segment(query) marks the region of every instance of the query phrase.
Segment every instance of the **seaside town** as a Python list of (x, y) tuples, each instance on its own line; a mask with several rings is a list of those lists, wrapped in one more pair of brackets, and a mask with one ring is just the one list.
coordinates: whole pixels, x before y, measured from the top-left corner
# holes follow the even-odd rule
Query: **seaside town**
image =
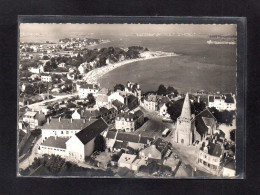
[(235, 94), (229, 93), (207, 91), (202, 89), (195, 92), (188, 91), (184, 93), (179, 92), (174, 86), (168, 86), (162, 83), (158, 83), (155, 91), (142, 91), (142, 84), (127, 80), (123, 83), (119, 83), (110, 89), (106, 88), (99, 83), (98, 79), (110, 71), (124, 65), (134, 62), (149, 59), (176, 56), (177, 54), (168, 52), (152, 51), (148, 48), (134, 45), (126, 48), (112, 47), (90, 48), (94, 46), (109, 42), (109, 40), (86, 38), (65, 38), (55, 42), (20, 42), (19, 55), (19, 69), (18, 98), (19, 103), (17, 139), (18, 171), (18, 176), (49, 176), (124, 177), (211, 178), (236, 177), (235, 164), (236, 98)]

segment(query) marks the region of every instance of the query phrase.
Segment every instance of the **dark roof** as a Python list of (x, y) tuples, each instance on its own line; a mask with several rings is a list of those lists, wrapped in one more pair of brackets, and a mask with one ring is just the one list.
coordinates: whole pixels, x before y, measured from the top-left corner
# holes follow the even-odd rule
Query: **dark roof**
[(20, 143), (26, 134), (24, 131), (21, 130), (20, 129), (18, 134), (19, 136), (19, 143)]
[(107, 108), (103, 107), (102, 107), (98, 110), (102, 113), (100, 114), (105, 114), (109, 113), (109, 110)]
[(228, 103), (234, 103), (234, 99), (231, 94), (224, 94), (225, 96), (225, 102)]
[(79, 139), (84, 145), (86, 144), (94, 138), (96, 137), (106, 129), (107, 129), (108, 125), (107, 124), (103, 119), (104, 118), (100, 118), (82, 130), (77, 133), (76, 134), (76, 135)]
[(66, 149), (66, 142), (70, 139), (68, 138), (56, 137), (56, 138), (53, 136), (51, 136), (40, 145), (45, 146), (51, 147), (58, 148)]
[(148, 139), (149, 141), (153, 141), (153, 138), (146, 137), (142, 137), (142, 135), (139, 141), (139, 143), (146, 144), (147, 144)]
[(155, 145), (157, 149), (161, 152), (167, 147), (168, 147), (169, 143), (170, 142), (165, 141), (160, 138), (157, 138), (153, 144), (154, 145)]
[(118, 109), (116, 110), (121, 110), (126, 107), (128, 107), (126, 105), (117, 100), (113, 100), (115, 101), (112, 101), (112, 105), (113, 105)]
[(115, 139), (116, 133), (116, 131), (108, 131), (106, 137), (106, 138), (111, 139)]
[(137, 100), (139, 99), (133, 95), (129, 95), (128, 98), (128, 103), (130, 103)]
[(235, 160), (233, 158), (227, 157), (225, 159), (224, 167), (230, 169), (235, 170)]
[(214, 96), (210, 95), (209, 96), (209, 102), (214, 102)]
[(89, 117), (94, 118), (98, 118), (100, 115), (101, 117), (101, 115), (100, 111), (96, 110), (82, 110), (81, 113), (81, 117), (84, 118), (91, 118)]
[(98, 87), (98, 86), (94, 84), (89, 84), (85, 83), (81, 85), (80, 88), (89, 89), (97, 89)]
[(206, 134), (208, 130), (208, 128), (206, 124), (205, 123), (206, 120), (208, 122), (207, 118), (216, 120), (215, 118), (210, 111), (207, 108), (205, 109), (197, 115), (196, 114), (195, 121), (196, 130), (201, 136)]
[(46, 129), (65, 130), (79, 130), (83, 129), (88, 126), (95, 121), (97, 120), (93, 119), (89, 120), (81, 119), (70, 119), (62, 118), (61, 117), (60, 122), (58, 118), (52, 118), (54, 119), (50, 119), (49, 125), (47, 121), (42, 128), (42, 129)]
[(127, 146), (127, 142), (123, 141), (123, 142), (116, 141), (113, 147), (113, 148), (118, 149), (126, 148)]
[(118, 111), (116, 109), (112, 107), (112, 108), (109, 109), (110, 113), (114, 113)]
[(141, 116), (145, 114), (140, 110), (137, 110), (134, 114), (136, 117), (137, 118), (141, 117)]
[(208, 154), (218, 157), (220, 157), (222, 153), (222, 149), (220, 144), (214, 144), (216, 143), (209, 142), (208, 147)]
[(123, 141), (130, 142), (138, 143), (139, 141), (139, 135), (126, 133), (121, 132), (120, 131), (117, 135), (116, 139), (119, 140)]
[(126, 113), (120, 113), (118, 116), (118, 117), (126, 119), (130, 119), (129, 120), (136, 118), (133, 116), (136, 116), (132, 113), (128, 113), (130, 112)]

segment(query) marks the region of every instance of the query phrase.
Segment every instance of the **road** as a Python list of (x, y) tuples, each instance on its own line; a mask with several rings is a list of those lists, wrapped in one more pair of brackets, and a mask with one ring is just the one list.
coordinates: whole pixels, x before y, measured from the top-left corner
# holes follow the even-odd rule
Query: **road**
[(42, 141), (41, 137), (40, 139), (38, 139), (34, 146), (33, 145), (32, 151), (30, 156), (25, 159), (21, 162), (19, 164), (19, 169), (25, 169), (30, 165), (31, 165), (34, 160), (35, 156), (36, 157), (42, 156), (41, 155), (37, 153), (37, 151), (41, 143), (41, 139)]
[(28, 105), (27, 106), (31, 109), (35, 111), (38, 111), (42, 109), (43, 106), (44, 108), (44, 104), (48, 102), (51, 102), (67, 98), (75, 96), (79, 95), (77, 94), (79, 93), (74, 93), (72, 94), (60, 95), (52, 96), (55, 98), (47, 100), (46, 100), (32, 104)]

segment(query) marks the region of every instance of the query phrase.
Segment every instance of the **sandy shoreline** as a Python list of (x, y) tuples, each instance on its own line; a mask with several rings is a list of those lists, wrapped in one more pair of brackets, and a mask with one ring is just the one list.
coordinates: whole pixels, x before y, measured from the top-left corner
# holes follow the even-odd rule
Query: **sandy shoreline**
[(125, 60), (123, 61), (112, 64), (109, 64), (106, 66), (101, 67), (93, 70), (87, 73), (83, 76), (83, 80), (89, 83), (94, 83), (96, 84), (99, 78), (111, 71), (117, 68), (125, 65), (130, 63), (147, 60), (160, 58), (174, 56), (178, 56), (178, 55), (174, 53), (162, 52), (159, 51), (155, 52), (147, 52), (141, 53), (141, 57), (136, 59)]

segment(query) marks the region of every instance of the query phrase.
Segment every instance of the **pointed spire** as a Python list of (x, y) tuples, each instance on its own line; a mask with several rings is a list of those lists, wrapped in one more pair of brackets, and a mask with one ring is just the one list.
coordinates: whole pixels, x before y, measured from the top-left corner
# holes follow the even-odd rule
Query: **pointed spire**
[(182, 111), (180, 117), (181, 118), (183, 118), (191, 120), (191, 107), (190, 105), (189, 94), (187, 93), (184, 100)]

